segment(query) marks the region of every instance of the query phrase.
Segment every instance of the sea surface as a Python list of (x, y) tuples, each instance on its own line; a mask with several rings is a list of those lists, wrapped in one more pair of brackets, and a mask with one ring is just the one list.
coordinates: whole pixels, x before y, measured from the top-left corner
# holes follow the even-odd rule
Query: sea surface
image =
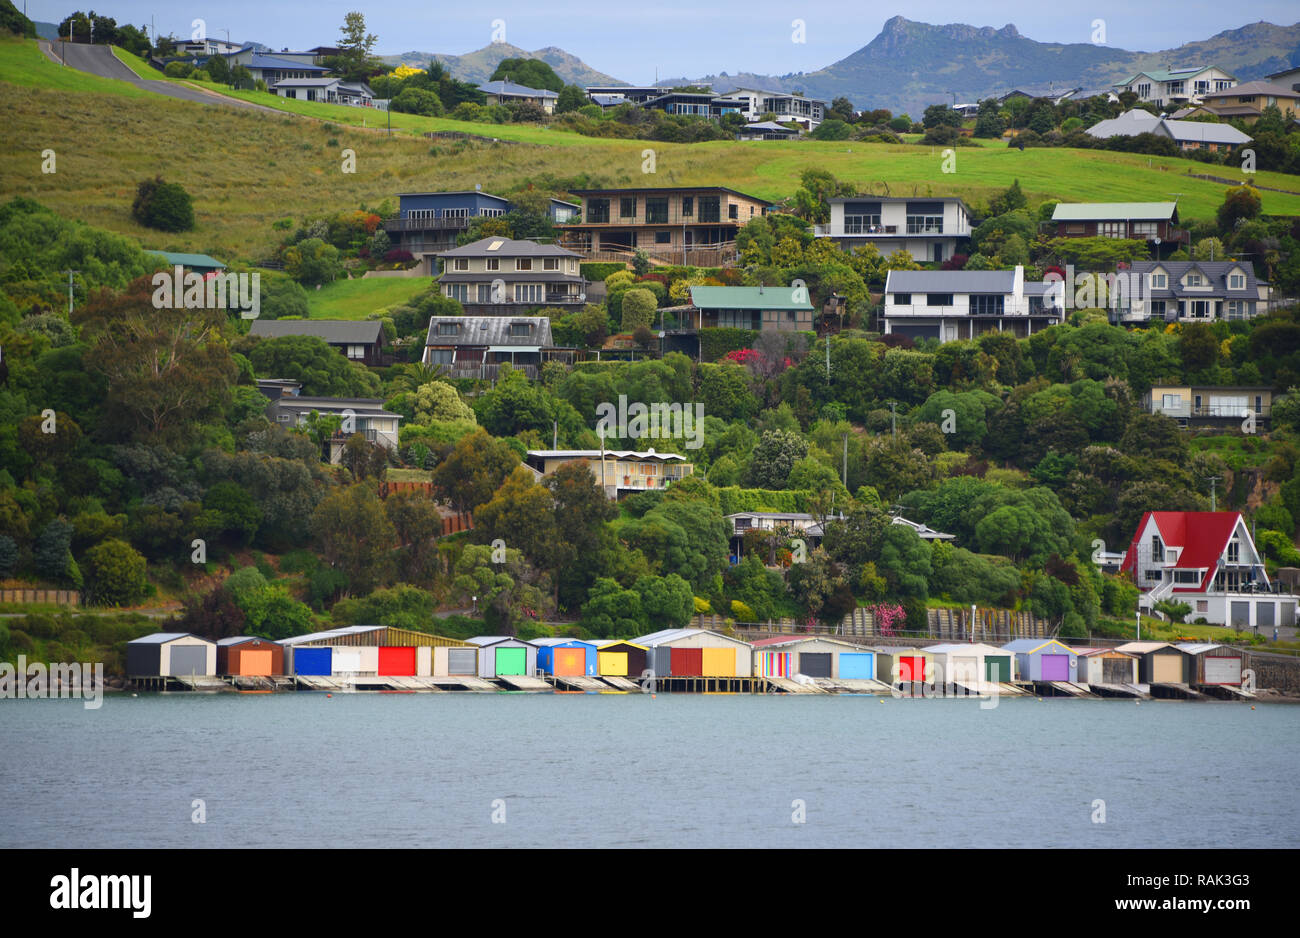
[(1300, 810), (1294, 792), (1300, 769), (1300, 705), (1019, 699), (982, 710), (977, 700), (698, 695), (354, 694), (289, 693), (270, 695), (108, 695), (98, 711), (73, 700), (0, 700), (0, 847), (759, 847), (1300, 847)]

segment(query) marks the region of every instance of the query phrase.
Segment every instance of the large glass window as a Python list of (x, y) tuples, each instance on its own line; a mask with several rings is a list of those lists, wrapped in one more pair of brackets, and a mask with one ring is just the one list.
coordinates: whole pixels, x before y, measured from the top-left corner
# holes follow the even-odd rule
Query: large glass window
[(932, 233), (943, 233), (943, 214), (931, 215), (910, 215), (906, 217), (907, 230), (909, 234)]
[(646, 202), (646, 212), (645, 221), (650, 224), (666, 224), (668, 220), (668, 197), (647, 197)]
[(699, 215), (698, 220), (701, 222), (720, 222), (720, 197), (716, 196), (702, 196), (699, 200)]
[(633, 197), (624, 197), (620, 199), (620, 218), (636, 218), (636, 199)]
[(450, 298), (455, 299), (462, 303), (467, 302), (468, 292), (468, 288), (466, 284), (448, 284), (444, 286), (444, 295)]
[(926, 294), (926, 306), (953, 306), (953, 294)]
[(608, 223), (610, 219), (610, 199), (587, 199), (587, 221), (594, 223)]
[(682, 215), (687, 216), (693, 215), (694, 209), (694, 197), (690, 196), (684, 196), (682, 199)]
[(1001, 315), (1004, 311), (1004, 295), (971, 295), (970, 300), (970, 312), (974, 315)]

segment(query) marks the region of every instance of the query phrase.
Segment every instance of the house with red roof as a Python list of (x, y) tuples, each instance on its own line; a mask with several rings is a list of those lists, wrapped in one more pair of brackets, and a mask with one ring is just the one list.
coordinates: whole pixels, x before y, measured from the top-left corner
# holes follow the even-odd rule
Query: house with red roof
[(1120, 572), (1130, 574), (1140, 591), (1138, 608), (1149, 613), (1157, 602), (1167, 599), (1188, 603), (1192, 608), (1187, 620), (1246, 628), (1270, 629), (1276, 625), (1295, 625), (1296, 598), (1270, 582), (1247, 525), (1239, 512), (1147, 511), (1123, 559)]

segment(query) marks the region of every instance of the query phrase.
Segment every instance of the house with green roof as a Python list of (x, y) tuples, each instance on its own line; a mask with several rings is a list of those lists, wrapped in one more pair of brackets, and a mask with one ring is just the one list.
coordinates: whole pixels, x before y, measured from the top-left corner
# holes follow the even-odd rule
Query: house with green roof
[(152, 251), (147, 253), (164, 258), (169, 266), (180, 266), (185, 269), (201, 274), (214, 273), (226, 269), (227, 265), (205, 254)]
[(1153, 69), (1141, 71), (1114, 86), (1116, 93), (1130, 91), (1137, 95), (1139, 101), (1152, 103), (1162, 108), (1200, 102), (1201, 95), (1225, 90), (1237, 84), (1237, 78), (1214, 65), (1175, 69)]
[(1056, 227), (1056, 237), (1066, 238), (1081, 237), (1104, 237), (1140, 240), (1158, 244), (1170, 244), (1187, 240), (1189, 232), (1177, 228), (1178, 221), (1177, 204), (1170, 202), (1087, 203), (1058, 203), (1053, 212), (1052, 221)]
[(731, 287), (725, 286), (694, 286), (690, 288), (690, 299), (699, 328), (736, 328), (765, 331), (812, 331), (813, 307), (806, 286), (786, 286)]

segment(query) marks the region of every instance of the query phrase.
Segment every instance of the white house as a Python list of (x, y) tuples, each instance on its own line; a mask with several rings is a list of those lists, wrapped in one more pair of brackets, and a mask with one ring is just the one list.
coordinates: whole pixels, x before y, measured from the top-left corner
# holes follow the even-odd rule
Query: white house
[(726, 93), (725, 97), (729, 99), (742, 99), (745, 103), (743, 114), (748, 122), (758, 121), (766, 114), (773, 114), (778, 122), (797, 122), (804, 131), (812, 131), (823, 122), (827, 105), (822, 101), (797, 94), (742, 88), (738, 88)]
[(940, 262), (953, 256), (959, 240), (969, 238), (971, 231), (971, 210), (960, 198), (916, 199), (867, 195), (830, 199), (830, 224), (814, 226), (814, 235), (829, 238), (845, 249), (872, 243), (884, 256), (903, 248), (918, 262)]
[(1199, 103), (1201, 95), (1230, 88), (1237, 84), (1238, 79), (1216, 66), (1206, 66), (1167, 70), (1148, 70), (1139, 72), (1114, 87), (1117, 92), (1132, 91), (1140, 101), (1153, 103), (1163, 108), (1189, 103)]
[(1049, 292), (1050, 284), (1036, 281), (1025, 282), (1023, 267), (1018, 266), (1012, 271), (890, 271), (886, 279), (882, 326), (883, 334), (900, 334), (915, 338), (936, 338), (943, 342), (973, 338), (985, 332), (1006, 332), (1023, 338), (1064, 320), (1062, 298)]
[(1150, 511), (1143, 516), (1120, 570), (1132, 576), (1140, 591), (1138, 608), (1149, 613), (1160, 600), (1182, 601), (1192, 606), (1188, 621), (1200, 619), (1210, 624), (1266, 629), (1279, 625), (1294, 625), (1296, 620), (1296, 598), (1271, 584), (1247, 526), (1240, 512), (1172, 512)]

